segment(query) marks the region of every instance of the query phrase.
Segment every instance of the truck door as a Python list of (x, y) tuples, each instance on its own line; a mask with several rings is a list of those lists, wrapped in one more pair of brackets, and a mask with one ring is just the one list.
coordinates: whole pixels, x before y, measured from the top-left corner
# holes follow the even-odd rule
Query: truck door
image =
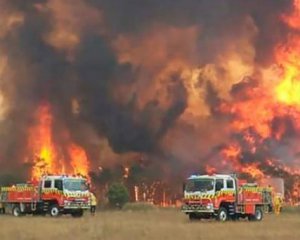
[(219, 192), (224, 189), (224, 179), (216, 179), (216, 183), (215, 188), (216, 193)]
[(224, 190), (226, 194), (227, 200), (230, 202), (234, 202), (236, 200), (236, 196), (235, 183), (233, 179), (226, 179), (225, 183), (225, 187)]
[(224, 179), (216, 179), (215, 186), (215, 196), (216, 194), (215, 201), (215, 207), (219, 208), (220, 205), (223, 200), (222, 192), (224, 188)]
[(46, 199), (50, 199), (52, 198), (51, 194), (52, 196), (53, 181), (50, 179), (44, 179), (42, 182), (42, 193), (44, 201)]

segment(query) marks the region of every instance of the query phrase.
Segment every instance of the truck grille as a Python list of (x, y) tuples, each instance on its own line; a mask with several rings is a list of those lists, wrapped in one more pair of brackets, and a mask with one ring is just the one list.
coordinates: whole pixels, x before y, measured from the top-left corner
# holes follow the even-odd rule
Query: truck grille
[(65, 206), (63, 206), (67, 209), (72, 209), (77, 208), (86, 209), (90, 208), (90, 205), (86, 202), (74, 202), (76, 201), (72, 202), (65, 203)]
[(207, 209), (206, 205), (199, 205), (201, 204), (195, 205), (190, 205), (184, 204), (186, 205), (183, 205), (181, 209), (182, 211), (189, 210), (207, 210)]

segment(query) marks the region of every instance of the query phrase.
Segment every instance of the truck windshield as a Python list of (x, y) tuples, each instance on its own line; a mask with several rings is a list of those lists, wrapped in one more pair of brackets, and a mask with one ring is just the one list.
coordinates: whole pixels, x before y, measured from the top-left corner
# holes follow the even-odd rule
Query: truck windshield
[(214, 189), (214, 180), (212, 179), (193, 179), (188, 181), (186, 185), (186, 189), (184, 189), (188, 192), (193, 192), (198, 191), (203, 192), (210, 191)]
[(65, 190), (74, 191), (84, 191), (88, 190), (88, 187), (86, 181), (82, 179), (66, 179), (68, 180), (64, 180), (64, 188)]

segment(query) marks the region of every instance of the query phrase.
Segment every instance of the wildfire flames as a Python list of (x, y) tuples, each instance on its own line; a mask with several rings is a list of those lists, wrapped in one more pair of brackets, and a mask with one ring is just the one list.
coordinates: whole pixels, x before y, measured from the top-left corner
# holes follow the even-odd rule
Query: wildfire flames
[(239, 173), (248, 178), (259, 179), (270, 176), (285, 178), (289, 194), (293, 195), (300, 178), (300, 93), (300, 1), (254, 1), (224, 0), (152, 1), (148, 4), (123, 1), (118, 8), (109, 0), (28, 0), (24, 1), (0, 0), (0, 7), (0, 78), (0, 134), (2, 141), (0, 147), (0, 167), (12, 173), (26, 162), (32, 167), (28, 175), (35, 179), (44, 174), (63, 173), (99, 177), (101, 184), (120, 178), (140, 190), (150, 188), (156, 182), (169, 184), (171, 193), (187, 175), (195, 172), (208, 173)]
[(51, 106), (48, 104), (43, 104), (36, 110), (35, 117), (36, 123), (29, 131), (28, 148), (28, 152), (32, 154), (33, 152), (33, 162), (32, 177), (37, 179), (44, 174), (79, 174), (83, 176), (88, 176), (88, 167), (89, 165), (86, 153), (83, 148), (70, 141), (66, 133), (64, 137), (67, 142), (66, 146), (60, 146), (56, 144), (53, 138), (53, 118), (51, 112)]
[[(225, 113), (228, 112), (233, 116), (232, 128), (236, 133), (243, 132), (242, 141), (231, 144), (222, 151), (225, 160), (224, 165), (228, 164), (226, 160), (233, 161), (233, 169), (239, 172), (245, 172), (256, 178), (264, 176), (264, 172), (260, 170), (264, 166), (273, 166), (277, 164), (270, 164), (273, 160), (277, 161), (282, 159), (273, 159), (266, 155), (264, 159), (259, 160), (254, 158), (248, 163), (242, 163), (239, 161), (243, 158), (241, 151), (242, 147), (255, 156), (258, 151), (262, 151), (260, 145), (266, 145), (266, 141), (273, 141), (279, 143), (286, 140), (289, 131), (294, 131), (295, 136), (300, 130), (299, 120), (300, 116), (300, 97), (299, 93), (300, 87), (300, 67), (299, 63), (300, 57), (300, 36), (297, 32), (289, 33), (286, 42), (280, 44), (275, 47), (274, 52), (276, 63), (276, 75), (271, 75), (273, 82), (266, 85), (260, 84), (242, 91), (244, 98), (238, 102), (234, 102), (222, 103), (220, 110)], [(291, 29), (300, 30), (299, 22), (300, 12), (300, 1), (295, 1), (292, 15), (281, 15), (283, 20)], [(285, 166), (283, 170), (291, 174), (296, 174), (300, 171), (295, 155), (292, 163), (291, 161), (289, 167)], [(299, 147), (294, 145), (292, 149), (298, 153)], [(246, 80), (245, 85), (250, 84)], [(263, 147), (268, 148), (268, 146)]]

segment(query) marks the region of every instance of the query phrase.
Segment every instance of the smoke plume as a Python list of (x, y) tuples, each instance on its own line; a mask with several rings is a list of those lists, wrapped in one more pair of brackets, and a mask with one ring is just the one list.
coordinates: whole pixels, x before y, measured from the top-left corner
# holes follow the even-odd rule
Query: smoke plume
[[(70, 168), (81, 165), (78, 155), (87, 160), (82, 162), (93, 173), (100, 167), (140, 165), (144, 176), (155, 179), (159, 178), (171, 183), (174, 178), (180, 179), (193, 172), (225, 171), (251, 174), (251, 169), (256, 169), (257, 175), (284, 176), (293, 172), (299, 161), (299, 148), (296, 143), (299, 139), (300, 127), (298, 123), (300, 100), (292, 94), (290, 84), (297, 88), (300, 74), (296, 59), (300, 57), (296, 50), (299, 36), (299, 23), (293, 20), (300, 11), (296, 1), (278, 1), (198, 0), (166, 1), (56, 0), (0, 0), (0, 137), (0, 165), (2, 174), (9, 174), (24, 166), (20, 176), (30, 176), (35, 156), (39, 154), (44, 132), (37, 129), (45, 127), (50, 130), (47, 146), (55, 152), (52, 156), (53, 165)], [(41, 115), (47, 116), (43, 121)]]

